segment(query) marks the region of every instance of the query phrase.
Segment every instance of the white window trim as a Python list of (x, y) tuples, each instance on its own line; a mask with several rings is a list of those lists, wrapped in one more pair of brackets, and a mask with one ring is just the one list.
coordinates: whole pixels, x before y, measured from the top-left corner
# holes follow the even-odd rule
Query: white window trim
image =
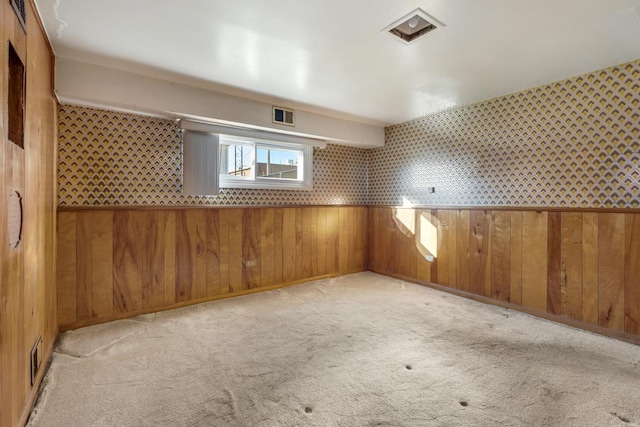
[[(227, 141), (231, 142), (236, 141), (244, 144), (248, 143), (253, 146), (254, 154), (254, 166), (257, 147), (262, 147), (274, 149), (294, 150), (302, 152), (302, 169), (303, 180), (283, 179), (277, 179), (265, 177), (234, 177), (220, 173), (219, 178), (219, 188), (257, 189), (303, 190), (309, 191), (312, 190), (313, 184), (312, 180), (313, 146), (307, 145), (273, 141), (220, 134), (219, 138), (220, 142), (220, 148)], [(223, 158), (220, 154), (218, 158)]]

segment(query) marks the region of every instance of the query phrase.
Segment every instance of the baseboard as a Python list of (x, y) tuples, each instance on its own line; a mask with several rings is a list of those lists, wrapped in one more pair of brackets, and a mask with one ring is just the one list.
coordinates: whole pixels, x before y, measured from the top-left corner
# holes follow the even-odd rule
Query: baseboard
[(378, 274), (403, 280), (413, 283), (425, 286), (451, 294), (479, 302), (504, 308), (520, 312), (547, 320), (608, 337), (617, 339), (631, 343), (636, 345), (640, 345), (640, 336), (638, 336), (588, 323), (565, 317), (559, 315), (551, 314), (545, 311), (530, 308), (508, 302), (496, 300), (489, 297), (484, 296), (420, 280), (399, 274), (382, 271), (370, 267), (368, 270)]
[(24, 426), (27, 422), (39, 394), (41, 383), (48, 370), (51, 363), (52, 357), (60, 331), (61, 330), (57, 329), (46, 351), (44, 359), (41, 364), (35, 379), (35, 382), (31, 389), (19, 420), (17, 426)]
[(245, 290), (238, 292), (198, 299), (188, 301), (164, 306), (145, 309), (122, 313), (113, 314), (108, 316), (77, 321), (60, 325), (59, 326), (61, 332), (77, 329), (84, 327), (105, 323), (112, 321), (128, 319), (140, 315), (176, 309), (198, 304), (230, 298), (257, 293), (293, 286), (312, 281), (329, 278), (366, 271), (365, 269), (359, 269), (357, 270), (323, 275), (292, 281), (270, 286)]

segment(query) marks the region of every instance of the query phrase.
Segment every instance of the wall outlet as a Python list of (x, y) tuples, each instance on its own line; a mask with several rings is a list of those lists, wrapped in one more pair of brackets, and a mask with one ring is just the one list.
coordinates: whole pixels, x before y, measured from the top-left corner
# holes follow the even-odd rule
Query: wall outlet
[(255, 260), (246, 260), (244, 263), (245, 267), (256, 267), (257, 265), (257, 261)]

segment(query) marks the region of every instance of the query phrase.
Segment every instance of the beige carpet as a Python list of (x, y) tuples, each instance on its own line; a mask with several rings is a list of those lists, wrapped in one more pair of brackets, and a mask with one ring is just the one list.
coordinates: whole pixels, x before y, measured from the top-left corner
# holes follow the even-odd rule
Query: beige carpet
[(353, 275), (126, 320), (70, 332), (62, 335), (29, 425), (34, 426), (518, 426), (627, 426), (640, 424), (640, 347), (487, 305), (372, 273)]

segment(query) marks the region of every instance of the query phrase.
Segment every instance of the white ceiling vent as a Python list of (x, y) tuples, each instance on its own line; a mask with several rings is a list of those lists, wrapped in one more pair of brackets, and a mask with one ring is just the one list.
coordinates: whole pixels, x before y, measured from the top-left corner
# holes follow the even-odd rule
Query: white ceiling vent
[(444, 24), (422, 10), (422, 9), (418, 8), (399, 19), (383, 29), (382, 31), (387, 32), (399, 40), (406, 44), (408, 44), (418, 39), (422, 36), (434, 30), (439, 27), (444, 27)]
[(273, 123), (282, 124), (290, 126), (295, 126), (295, 114), (294, 110), (273, 106), (273, 114), (272, 119)]

